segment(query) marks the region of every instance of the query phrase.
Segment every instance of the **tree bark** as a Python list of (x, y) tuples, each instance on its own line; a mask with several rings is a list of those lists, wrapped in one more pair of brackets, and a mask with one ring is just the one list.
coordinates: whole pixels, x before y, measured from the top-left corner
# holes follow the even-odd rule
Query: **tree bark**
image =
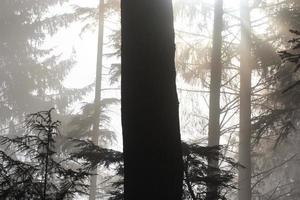
[(240, 58), (240, 122), (239, 145), (239, 162), (242, 166), (239, 167), (238, 181), (239, 189), (238, 194), (239, 200), (251, 200), (251, 66), (251, 34), (250, 13), (249, 4), (248, 0), (240, 0), (241, 31), (241, 44), (240, 49), (241, 53)]
[[(104, 0), (100, 0), (99, 5), (99, 15), (98, 36), (98, 44), (97, 55), (96, 76), (95, 94), (94, 103), (94, 117), (92, 133), (93, 133), (92, 138), (93, 143), (97, 145), (99, 144), (99, 140), (100, 132), (99, 128), (100, 124), (100, 116), (101, 104), (100, 106), (101, 98), (101, 92), (102, 70), (102, 66), (103, 46), (104, 24)], [(90, 189), (89, 200), (94, 200), (96, 199), (97, 189), (97, 167), (93, 172), (94, 175), (91, 177), (90, 182)]]
[(183, 166), (179, 124), (178, 101), (176, 90), (176, 76), (174, 59), (175, 53), (173, 19), (172, 4), (171, 0), (121, 0), (121, 22), (122, 36), (121, 59), (122, 63), (121, 76), (121, 103), (123, 138), (124, 168), (124, 194), (125, 200), (181, 200), (182, 196)]
[[(223, 0), (215, 0), (214, 17), (213, 43), (212, 51), (211, 64), (210, 96), (209, 113), (209, 123), (208, 142), (208, 146), (212, 147), (215, 146), (219, 146), (220, 134), (220, 92), (221, 84), (222, 62), (222, 40), (223, 18)], [(219, 173), (219, 161), (218, 157), (212, 156), (214, 157), (208, 157), (208, 174), (209, 180), (207, 183), (207, 187), (206, 200), (214, 200), (218, 199), (219, 189), (218, 181), (212, 181), (218, 179)]]

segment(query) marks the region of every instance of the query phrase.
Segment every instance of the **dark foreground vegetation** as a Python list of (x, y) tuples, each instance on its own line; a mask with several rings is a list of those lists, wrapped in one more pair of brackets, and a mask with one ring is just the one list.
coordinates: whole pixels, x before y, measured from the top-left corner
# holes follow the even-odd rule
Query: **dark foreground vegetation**
[[(123, 153), (109, 149), (101, 148), (93, 143), (93, 141), (68, 138), (68, 149), (63, 149), (59, 146), (60, 135), (60, 122), (53, 119), (52, 113), (53, 109), (28, 115), (26, 121), (26, 132), (21, 136), (14, 137), (2, 136), (0, 138), (1, 149), (0, 166), (1, 170), (0, 183), (0, 198), (5, 199), (67, 199), (82, 195), (82, 197), (88, 194), (89, 185), (88, 178), (95, 175), (91, 173), (94, 168), (102, 166), (110, 170), (113, 176), (107, 180), (110, 186), (106, 194), (101, 194), (112, 200), (123, 199), (124, 170)], [(237, 165), (232, 159), (223, 156), (221, 147), (208, 148), (193, 144), (182, 143), (182, 147), (184, 164), (184, 180), (183, 178), (184, 192), (183, 199), (205, 199), (205, 188), (208, 182), (215, 184), (220, 186), (219, 195), (220, 199), (225, 199), (225, 194), (229, 191), (235, 188), (233, 180)], [(207, 176), (208, 172), (207, 159), (208, 156), (217, 157), (224, 163), (217, 176), (211, 177)]]

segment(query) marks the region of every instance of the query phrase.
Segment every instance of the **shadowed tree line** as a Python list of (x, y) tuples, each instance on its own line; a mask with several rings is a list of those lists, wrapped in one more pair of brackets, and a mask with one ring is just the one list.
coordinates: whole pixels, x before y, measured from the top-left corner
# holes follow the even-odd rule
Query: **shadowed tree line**
[[(89, 185), (87, 181), (90, 176), (94, 176), (93, 171), (98, 166), (103, 166), (111, 171), (114, 176), (108, 177), (108, 181), (110, 186), (105, 195), (113, 200), (120, 199), (124, 199), (124, 194), (123, 190), (124, 182), (124, 171), (123, 154), (117, 151), (100, 147), (89, 140), (74, 139), (68, 138), (72, 151), (59, 151), (58, 143), (60, 134), (60, 122), (54, 120), (51, 113), (53, 109), (28, 115), (26, 119), (26, 132), (21, 136), (16, 137), (0, 136), (1, 148), (1, 159), (0, 194), (0, 198), (21, 199), (66, 199), (80, 195), (88, 195)], [(183, 199), (206, 199), (206, 187), (207, 183), (221, 185), (218, 194), (218, 199), (226, 199), (226, 193), (235, 188), (233, 180), (237, 165), (233, 159), (223, 156), (221, 147), (205, 147), (193, 144), (182, 143), (184, 172), (183, 185)], [(217, 176), (208, 176), (208, 172), (207, 157), (219, 157), (223, 163)], [(13, 151), (18, 157), (13, 157), (4, 150), (9, 149)]]

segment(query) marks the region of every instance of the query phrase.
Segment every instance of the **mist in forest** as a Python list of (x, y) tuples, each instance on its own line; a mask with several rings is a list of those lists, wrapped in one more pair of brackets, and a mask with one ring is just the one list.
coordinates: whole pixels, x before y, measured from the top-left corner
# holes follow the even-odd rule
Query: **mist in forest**
[(111, 200), (300, 200), (300, 175), (299, 164), (300, 142), (300, 5), (299, 0), (125, 0), (0, 0), (0, 200), (59, 200), (68, 199)]

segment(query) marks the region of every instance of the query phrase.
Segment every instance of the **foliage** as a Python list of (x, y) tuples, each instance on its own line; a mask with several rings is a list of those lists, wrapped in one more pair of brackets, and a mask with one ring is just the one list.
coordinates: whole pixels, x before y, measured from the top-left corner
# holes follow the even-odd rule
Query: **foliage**
[[(299, 36), (299, 31), (300, 26), (299, 21), (300, 6), (299, 1), (291, 0), (284, 0), (276, 7), (275, 18), (275, 30), (280, 36), (276, 37), (277, 49), (282, 48), (286, 50), (277, 52), (282, 60), (281, 65), (269, 67), (269, 72), (267, 80), (269, 84), (268, 92), (264, 97), (265, 101), (261, 105), (263, 116), (254, 118), (253, 129), (258, 136), (258, 143), (253, 154), (254, 165), (253, 186), (253, 196), (257, 196), (261, 199), (277, 199), (294, 200), (299, 199), (299, 176), (298, 163), (299, 158), (296, 153), (299, 151), (299, 110), (300, 106), (299, 101), (299, 53), (300, 47)], [(290, 40), (286, 45), (286, 40)]]
[[(52, 119), (51, 110), (47, 111), (43, 111), (28, 115), (26, 119), (26, 128), (27, 132), (22, 136), (11, 138), (4, 136), (0, 136), (0, 143), (4, 149), (0, 151), (0, 195), (1, 199), (62, 199), (71, 198), (78, 194), (85, 194), (89, 186), (84, 182), (90, 175), (87, 170), (83, 169), (76, 160), (68, 158), (63, 158), (63, 155), (58, 154), (55, 149), (55, 140), (59, 133), (60, 122)], [(12, 158), (12, 156), (5, 153), (7, 149), (14, 150), (18, 158)]]
[[(219, 186), (218, 191), (218, 199), (226, 200), (228, 197), (228, 192), (237, 189), (234, 185), (234, 181), (235, 175), (238, 165), (233, 159), (225, 156), (221, 146), (211, 147), (206, 147), (200, 146), (196, 144), (189, 144), (182, 142), (183, 149), (184, 171), (184, 199), (201, 200), (206, 198), (206, 187), (209, 182)], [(220, 163), (219, 168), (214, 169), (208, 168), (207, 161), (208, 158), (217, 158), (218, 156)], [(219, 172), (214, 175), (208, 176), (208, 169)]]
[[(289, 31), (297, 36), (296, 37), (288, 41), (292, 46), (290, 50), (280, 51), (279, 53), (283, 62), (286, 63), (292, 63), (295, 67), (294, 72), (297, 73), (300, 68), (300, 31), (292, 30)], [(296, 80), (295, 82), (284, 91), (285, 92), (291, 89), (300, 84), (300, 80)]]
[(78, 89), (68, 89), (63, 86), (63, 79), (68, 74), (74, 63), (73, 57), (64, 61), (60, 55), (55, 55), (51, 48), (41, 48), (47, 34), (53, 35), (58, 31), (60, 27), (67, 25), (68, 18), (63, 18), (57, 19), (57, 17), (49, 15), (48, 10), (54, 6), (61, 5), (69, 0), (47, 0), (43, 1), (29, 0), (3, 0), (0, 4), (0, 24), (1, 28), (0, 33), (0, 93), (1, 100), (0, 105), (0, 125), (7, 124), (8, 120), (22, 121), (25, 113), (30, 113), (49, 108), (55, 106), (59, 112), (64, 113), (68, 105), (73, 102), (82, 98), (90, 88)]
[[(205, 200), (206, 185), (208, 181), (212, 181), (217, 184), (220, 185), (219, 198), (223, 200), (227, 199), (227, 193), (235, 188), (234, 185), (234, 175), (238, 165), (234, 160), (223, 155), (220, 147), (203, 147), (196, 144), (189, 144), (182, 142), (184, 166), (184, 195), (183, 199), (201, 200)], [(81, 159), (85, 160), (83, 166), (89, 170), (94, 168), (97, 166), (104, 166), (113, 170), (116, 176), (112, 176), (107, 192), (110, 196), (109, 200), (118, 200), (123, 199), (123, 177), (124, 173), (123, 168), (123, 160), (122, 153), (114, 150), (101, 148), (90, 141), (78, 140), (76, 139), (71, 141), (73, 141), (77, 150), (78, 150), (71, 155), (75, 159)], [(206, 162), (208, 156), (219, 156), (221, 164), (220, 173), (218, 173), (218, 177), (208, 177), (207, 174), (208, 167)]]
[[(64, 127), (63, 125), (64, 130), (60, 139), (60, 143), (63, 151), (72, 152), (72, 149), (75, 149), (73, 141), (70, 141), (69, 138), (84, 139), (91, 139), (93, 133), (92, 128), (95, 117), (95, 111), (93, 103), (85, 103), (81, 108), (80, 113), (75, 114), (67, 116), (64, 122)], [(116, 141), (116, 134), (109, 129), (111, 118), (107, 113), (110, 111), (108, 109), (110, 105), (113, 105), (119, 103), (119, 100), (114, 98), (106, 98), (101, 100), (100, 105), (101, 105), (100, 112), (100, 121), (101, 121), (99, 129), (99, 146), (103, 147)]]
[(257, 117), (253, 118), (253, 129), (256, 133), (256, 137), (257, 143), (263, 136), (277, 136), (277, 140), (276, 144), (286, 138), (288, 134), (293, 133), (297, 129), (297, 125), (296, 121), (298, 118), (298, 111), (300, 107), (298, 100), (300, 94), (298, 85), (300, 84), (299, 76), (299, 72), (300, 64), (299, 65), (300, 57), (299, 51), (300, 49), (300, 31), (291, 30), (289, 31), (297, 36), (294, 39), (288, 40), (292, 47), (288, 50), (280, 51), (279, 54), (282, 60), (282, 66), (276, 69), (273, 73), (274, 73), (269, 80), (273, 85), (273, 91), (267, 96), (265, 104), (269, 104), (273, 103), (275, 106), (265, 106), (264, 110), (265, 110), (264, 114)]

